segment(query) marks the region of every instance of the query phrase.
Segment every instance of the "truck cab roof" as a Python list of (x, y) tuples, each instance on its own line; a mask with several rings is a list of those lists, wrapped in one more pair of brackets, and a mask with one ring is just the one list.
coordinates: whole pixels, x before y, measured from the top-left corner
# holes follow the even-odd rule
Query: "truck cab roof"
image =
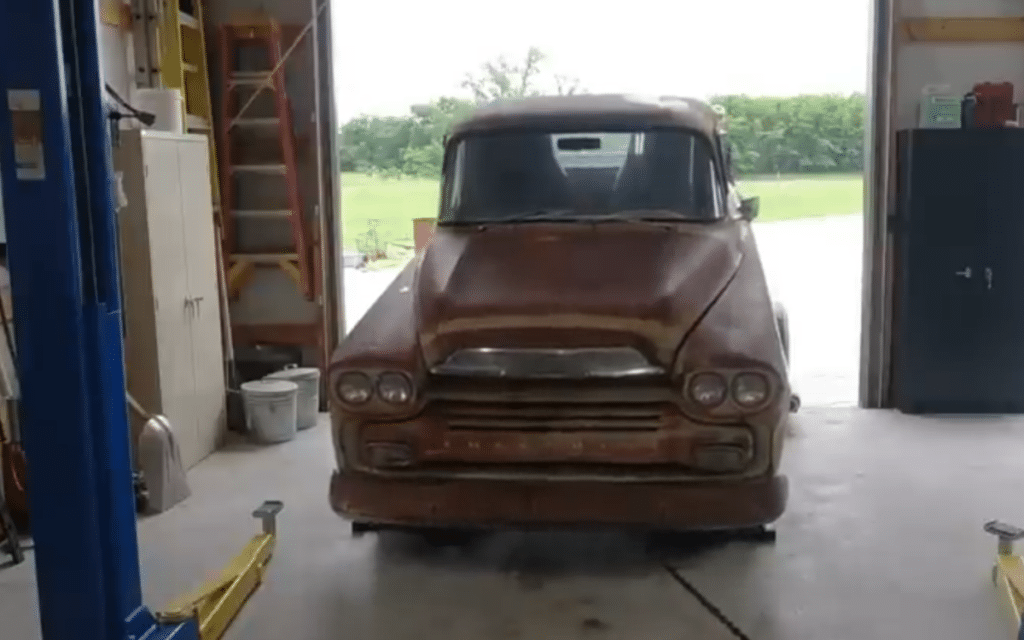
[(722, 116), (705, 102), (691, 98), (666, 96), (654, 97), (623, 94), (548, 96), (498, 100), (481, 106), (468, 118), (452, 127), (451, 138), (459, 138), (468, 134), (514, 130), (540, 130), (554, 132), (629, 130), (663, 127), (675, 127), (694, 130), (710, 138), (721, 132)]

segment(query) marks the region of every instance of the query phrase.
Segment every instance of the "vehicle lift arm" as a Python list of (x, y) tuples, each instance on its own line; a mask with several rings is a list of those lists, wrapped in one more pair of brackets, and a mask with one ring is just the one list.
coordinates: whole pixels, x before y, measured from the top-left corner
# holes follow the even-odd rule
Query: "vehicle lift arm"
[(153, 614), (142, 602), (125, 392), (121, 310), (108, 121), (102, 97), (103, 82), (99, 64), (95, 0), (34, 0), (0, 4), (0, 165), (22, 398), (21, 407), (43, 640), (212, 640), (217, 639), (261, 580), (275, 540), (274, 519), (281, 503), (267, 503), (254, 514), (264, 520), (264, 529), (214, 583), (178, 604), (169, 614)]
[(996, 560), (992, 570), (992, 578), (1013, 622), (1016, 633), (1015, 640), (1024, 640), (1024, 562), (1020, 556), (1015, 554), (1013, 547), (1015, 541), (1024, 538), (1024, 529), (997, 521), (992, 521), (985, 524), (985, 531), (996, 536), (998, 540)]

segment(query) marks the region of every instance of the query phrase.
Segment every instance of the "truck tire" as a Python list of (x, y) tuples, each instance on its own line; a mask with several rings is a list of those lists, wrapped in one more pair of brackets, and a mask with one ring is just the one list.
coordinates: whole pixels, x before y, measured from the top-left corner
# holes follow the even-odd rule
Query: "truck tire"
[(482, 536), (481, 532), (470, 529), (448, 528), (419, 528), (410, 530), (416, 537), (428, 546), (434, 548), (462, 548), (469, 547)]
[[(777, 327), (780, 336), (780, 340), (788, 372), (790, 360), (790, 337), (788, 319), (788, 315), (784, 307), (781, 303), (775, 302), (773, 306)], [(789, 413), (797, 413), (801, 405), (801, 400), (799, 395), (791, 392), (789, 404)]]

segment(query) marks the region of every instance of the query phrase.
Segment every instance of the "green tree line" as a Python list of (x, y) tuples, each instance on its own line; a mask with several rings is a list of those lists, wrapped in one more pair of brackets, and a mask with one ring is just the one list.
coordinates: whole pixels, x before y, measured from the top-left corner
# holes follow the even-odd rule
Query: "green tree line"
[(864, 121), (866, 102), (864, 94), (849, 95), (803, 95), (785, 98), (740, 96), (719, 96), (710, 101), (725, 108), (728, 137), (733, 147), (733, 163), (737, 173), (744, 175), (787, 173), (845, 173), (862, 171), (864, 159)]
[[(830, 94), (777, 97), (730, 95), (713, 97), (709, 102), (722, 107), (726, 113), (728, 137), (732, 145), (734, 167), (738, 175), (860, 172), (863, 168), (865, 95), (856, 93), (851, 95)], [(439, 175), (443, 154), (442, 139), (452, 124), (468, 116), (477, 104), (502, 97), (517, 97), (547, 93), (571, 94), (585, 92), (576, 78), (558, 75), (548, 78), (543, 65), (546, 58), (537, 48), (530, 48), (522, 62), (515, 63), (502, 59), (486, 63), (475, 73), (468, 73), (462, 85), (474, 98), (443, 97), (413, 108), (408, 116), (361, 116), (343, 124), (340, 136), (341, 170), (393, 176), (435, 177)]]

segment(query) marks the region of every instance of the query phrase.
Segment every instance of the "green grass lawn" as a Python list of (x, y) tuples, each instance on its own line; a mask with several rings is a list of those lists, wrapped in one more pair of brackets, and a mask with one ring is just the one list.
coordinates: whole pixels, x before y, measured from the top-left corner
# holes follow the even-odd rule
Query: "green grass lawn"
[(341, 192), (344, 244), (346, 248), (367, 252), (375, 242), (370, 232), (376, 229), (376, 241), (381, 247), (392, 242), (413, 242), (413, 218), (437, 216), (439, 196), (439, 184), (436, 180), (412, 178), (388, 179), (352, 173), (343, 173), (342, 177)]
[[(439, 187), (436, 180), (410, 178), (392, 179), (377, 178), (359, 174), (344, 173), (341, 182), (344, 244), (346, 248), (367, 252), (375, 245), (383, 250), (389, 243), (412, 244), (413, 218), (435, 217), (438, 209)], [(837, 175), (824, 177), (785, 176), (778, 178), (774, 176), (741, 180), (740, 189), (744, 196), (761, 196), (760, 221), (769, 222), (832, 215), (853, 214), (861, 211), (863, 182), (861, 175)]]
[(802, 176), (764, 177), (739, 181), (739, 189), (744, 196), (761, 196), (759, 221), (770, 222), (822, 216), (861, 213), (863, 206), (863, 180), (861, 175), (849, 175), (819, 176), (810, 177)]

